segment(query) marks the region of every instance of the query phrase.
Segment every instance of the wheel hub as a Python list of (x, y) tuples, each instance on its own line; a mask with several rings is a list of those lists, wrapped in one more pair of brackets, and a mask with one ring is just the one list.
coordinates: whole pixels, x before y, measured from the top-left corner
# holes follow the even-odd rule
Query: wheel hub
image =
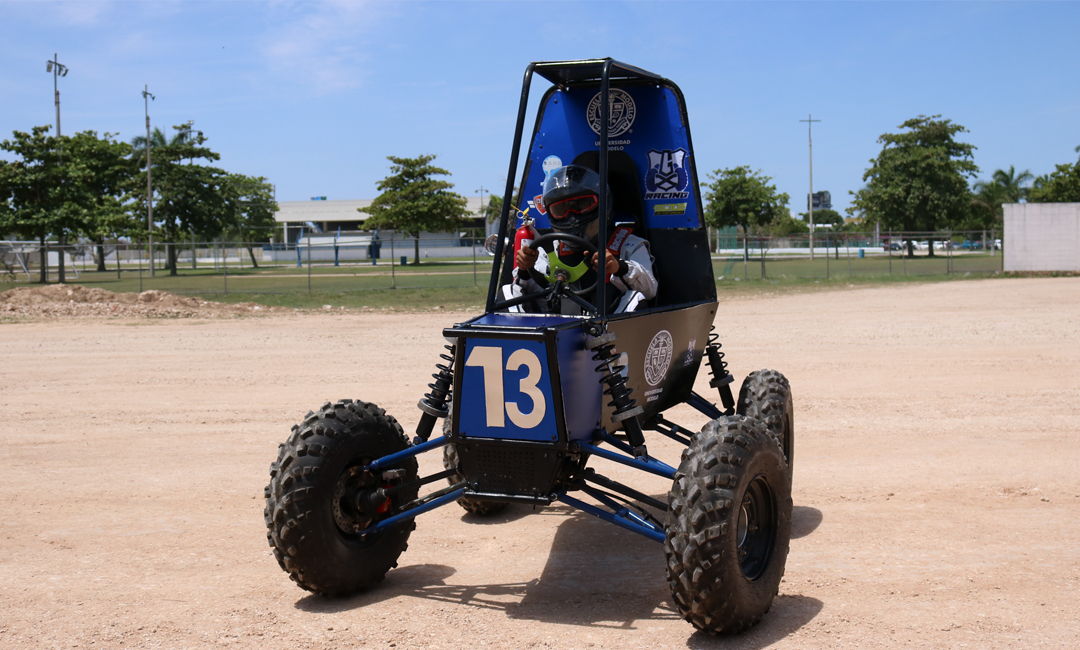
[(753, 581), (761, 577), (767, 568), (772, 555), (778, 526), (777, 521), (777, 508), (774, 493), (763, 475), (758, 475), (748, 485), (740, 505), (736, 538), (740, 568), (747, 579)]
[(371, 508), (371, 496), (377, 488), (372, 477), (364, 475), (361, 469), (362, 465), (357, 465), (343, 471), (336, 482), (332, 503), (332, 510), (336, 525), (345, 534), (354, 535), (378, 522), (380, 512), (386, 512), (385, 503), (380, 502)]

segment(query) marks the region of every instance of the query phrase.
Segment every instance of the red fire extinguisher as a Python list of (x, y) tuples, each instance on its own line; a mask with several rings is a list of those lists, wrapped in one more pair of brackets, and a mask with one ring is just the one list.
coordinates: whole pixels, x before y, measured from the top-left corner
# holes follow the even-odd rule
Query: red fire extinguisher
[(528, 208), (522, 214), (521, 219), (522, 225), (518, 227), (515, 233), (513, 264), (513, 268), (517, 269), (517, 254), (522, 248), (532, 243), (538, 237), (537, 233), (533, 227), (534, 220), (528, 216)]

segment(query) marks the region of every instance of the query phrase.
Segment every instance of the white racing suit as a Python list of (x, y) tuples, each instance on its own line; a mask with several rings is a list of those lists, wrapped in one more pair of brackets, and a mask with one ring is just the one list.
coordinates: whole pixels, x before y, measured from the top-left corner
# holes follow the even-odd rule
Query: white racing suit
[[(657, 281), (653, 272), (653, 258), (647, 241), (630, 233), (621, 238), (617, 230), (612, 236), (612, 240), (621, 239), (621, 244), (618, 248), (618, 256), (621, 262), (625, 264), (625, 274), (613, 274), (609, 286), (609, 292), (612, 288), (622, 294), (613, 313), (620, 313), (634, 311), (646, 300), (655, 297), (657, 290)], [(506, 300), (512, 298), (541, 291), (542, 287), (525, 273), (519, 270), (515, 271), (515, 281), (502, 286), (502, 299)], [(535, 265), (535, 270), (546, 276), (550, 274), (551, 265), (546, 251), (539, 250), (539, 256)], [(576, 310), (576, 305), (568, 300), (563, 300), (564, 309)], [(524, 311), (516, 306), (509, 309), (513, 312)], [(560, 249), (561, 245), (555, 245), (556, 254)], [(609, 249), (617, 248), (609, 243)]]

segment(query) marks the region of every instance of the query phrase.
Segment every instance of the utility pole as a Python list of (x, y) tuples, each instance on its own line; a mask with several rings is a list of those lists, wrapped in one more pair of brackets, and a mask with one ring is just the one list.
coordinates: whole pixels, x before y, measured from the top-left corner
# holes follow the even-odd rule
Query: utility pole
[(477, 191), (480, 196), (480, 205), (479, 212), (482, 218), (484, 224), (483, 228), (486, 235), (487, 225), (487, 219), (484, 213), (485, 207), (483, 200), (484, 194), (486, 193), (490, 194), (490, 192), (481, 186)]
[[(58, 62), (58, 54), (54, 52), (54, 59), (47, 61), (47, 72), (52, 72), (54, 77), (54, 97), (56, 112), (56, 134), (58, 145), (58, 166), (62, 164), (62, 150), (59, 145), (60, 131), (60, 95), (58, 89), (57, 77), (64, 77), (68, 72), (68, 68)], [(65, 283), (64, 246), (65, 242), (62, 230), (59, 239), (58, 262), (58, 279), (60, 283)], [(41, 251), (42, 282), (47, 283), (48, 252), (46, 248)]]
[(809, 193), (808, 210), (809, 215), (810, 249), (810, 257), (812, 262), (814, 258), (814, 243), (813, 201), (812, 159), (812, 123), (822, 121), (812, 119), (812, 115), (808, 115), (808, 119), (799, 121), (808, 123), (809, 161), (809, 185), (810, 189)]
[(147, 161), (147, 200), (148, 249), (150, 264), (150, 271), (151, 277), (154, 277), (155, 271), (153, 260), (153, 225), (152, 212), (153, 210), (151, 172), (151, 140), (150, 119), (148, 113), (148, 101), (156, 99), (152, 94), (148, 92), (148, 85), (144, 85), (144, 90), (142, 94), (144, 98), (144, 103), (145, 119), (147, 132), (146, 139)]
[(59, 55), (54, 53), (54, 59), (47, 61), (47, 72), (52, 72), (54, 76), (54, 93), (56, 113), (56, 136), (60, 137), (60, 95), (58, 90), (57, 77), (65, 77), (68, 72), (68, 68), (57, 61)]

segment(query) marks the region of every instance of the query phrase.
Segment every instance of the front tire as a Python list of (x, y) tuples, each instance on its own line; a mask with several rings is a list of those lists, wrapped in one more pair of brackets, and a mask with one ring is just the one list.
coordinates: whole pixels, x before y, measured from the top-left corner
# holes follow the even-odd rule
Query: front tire
[(697, 628), (711, 633), (740, 631), (756, 623), (770, 608), (784, 573), (791, 531), (792, 499), (783, 454), (763, 423), (753, 419), (736, 416), (719, 418), (704, 426), (685, 451), (670, 491), (664, 547), (667, 564), (667, 576), (675, 604), (686, 620)]
[(410, 519), (375, 534), (361, 535), (357, 533), (390, 516), (418, 496), (417, 486), (394, 493), (385, 501), (374, 497), (376, 489), (398, 486), (417, 480), (417, 460), (411, 457), (395, 465), (392, 472), (365, 472), (361, 469), (375, 460), (411, 446), (398, 422), (374, 404), (343, 399), (335, 404), (327, 403), (316, 413), (311, 412), (279, 449), (278, 460), (271, 465), (271, 483), (265, 488), (266, 506), (264, 512), (268, 541), (279, 564), (301, 588), (324, 595), (344, 595), (369, 588), (381, 581), (407, 547), (407, 541), (416, 524)]
[(786, 462), (789, 482), (792, 482), (793, 470), (794, 440), (793, 405), (790, 384), (784, 375), (774, 370), (759, 370), (751, 373), (745, 378), (740, 390), (737, 408), (737, 414), (757, 419), (764, 423), (783, 450)]

